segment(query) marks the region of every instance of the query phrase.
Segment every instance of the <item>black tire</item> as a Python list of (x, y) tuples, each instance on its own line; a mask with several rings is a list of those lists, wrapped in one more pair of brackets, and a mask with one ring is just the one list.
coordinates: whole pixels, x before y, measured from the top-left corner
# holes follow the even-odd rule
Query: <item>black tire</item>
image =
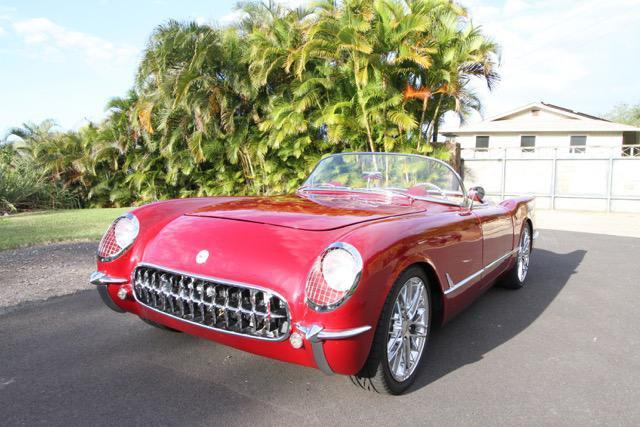
[(513, 267), (504, 274), (502, 278), (498, 281), (498, 285), (501, 287), (514, 290), (522, 288), (525, 284), (528, 271), (528, 267), (532, 246), (532, 231), (528, 222), (525, 222), (521, 231), (518, 246), (519, 250), (523, 245), (523, 241), (526, 237), (524, 236), (528, 235), (528, 250), (526, 264), (527, 262), (526, 270), (523, 277), (520, 271), (520, 263), (524, 262), (520, 251), (518, 252), (516, 261)]
[(169, 331), (175, 333), (181, 333), (181, 331), (176, 330), (172, 328), (162, 325), (145, 318), (141, 317), (139, 318), (145, 323), (156, 328), (166, 331)]
[[(363, 389), (383, 394), (400, 395), (409, 388), (415, 380), (420, 370), (420, 366), (426, 352), (431, 327), (433, 309), (428, 277), (420, 267), (410, 267), (399, 276), (390, 291), (385, 302), (379, 319), (370, 353), (361, 371), (355, 376), (350, 377), (353, 384)], [(388, 361), (387, 348), (389, 337), (389, 329), (395, 302), (404, 284), (414, 277), (421, 279), (426, 289), (427, 305), (426, 317), (428, 320), (424, 342), (421, 353), (411, 374), (404, 381), (397, 381), (392, 375)]]

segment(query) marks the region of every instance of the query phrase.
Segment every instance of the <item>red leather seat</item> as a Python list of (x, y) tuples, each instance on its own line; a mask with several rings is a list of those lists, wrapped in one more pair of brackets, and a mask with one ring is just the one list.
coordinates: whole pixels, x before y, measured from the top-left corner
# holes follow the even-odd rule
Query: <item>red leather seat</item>
[(413, 196), (426, 196), (429, 194), (424, 186), (413, 186), (415, 187), (410, 187), (407, 191), (407, 193)]

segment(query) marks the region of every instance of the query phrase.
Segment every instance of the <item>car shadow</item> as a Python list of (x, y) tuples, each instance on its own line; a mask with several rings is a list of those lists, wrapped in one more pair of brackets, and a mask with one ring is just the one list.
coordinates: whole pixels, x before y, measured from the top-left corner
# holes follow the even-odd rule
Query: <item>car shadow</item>
[(533, 252), (527, 280), (525, 287), (517, 291), (496, 287), (492, 288), (458, 316), (446, 325), (434, 328), (420, 372), (409, 392), (413, 392), (464, 366), (479, 361), (489, 352), (513, 338), (534, 322), (555, 299), (585, 257), (586, 250), (578, 250), (565, 254), (560, 254), (545, 250), (537, 249)]

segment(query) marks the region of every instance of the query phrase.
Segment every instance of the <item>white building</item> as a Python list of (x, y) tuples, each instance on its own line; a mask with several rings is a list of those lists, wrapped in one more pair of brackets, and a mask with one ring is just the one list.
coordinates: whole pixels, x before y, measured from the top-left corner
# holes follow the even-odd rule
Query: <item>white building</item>
[(484, 157), (483, 152), (492, 152), (494, 148), (502, 149), (507, 148), (510, 156), (531, 153), (543, 154), (544, 152), (555, 151), (557, 155), (574, 154), (581, 154), (586, 157), (599, 156), (640, 156), (640, 128), (612, 122), (604, 119), (543, 102), (535, 102), (488, 119), (476, 124), (472, 124), (458, 128), (444, 128), (440, 133), (448, 139), (460, 144), (462, 158)]
[(620, 124), (539, 101), (478, 123), (455, 129), (444, 129), (441, 134), (461, 145), (462, 173), (466, 188), (483, 185), (490, 200), (498, 201), (508, 197), (527, 194), (536, 196), (536, 203), (539, 208), (628, 212), (640, 212), (640, 128)]

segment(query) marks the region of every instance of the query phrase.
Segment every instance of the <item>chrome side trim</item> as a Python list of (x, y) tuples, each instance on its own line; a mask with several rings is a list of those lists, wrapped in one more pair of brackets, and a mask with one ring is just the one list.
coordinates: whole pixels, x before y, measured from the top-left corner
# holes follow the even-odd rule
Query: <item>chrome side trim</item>
[(457, 283), (454, 284), (448, 272), (446, 275), (449, 288), (444, 291), (445, 295), (453, 292), (463, 286), (464, 286), (477, 277), (490, 270), (509, 257), (513, 255), (519, 251), (519, 248), (515, 248), (517, 249), (512, 250), (495, 260), (476, 272)]
[(519, 248), (515, 248), (515, 249), (509, 252), (497, 259), (492, 262), (486, 266), (485, 266), (483, 270), (486, 271), (491, 269), (495, 267), (501, 262), (510, 256), (514, 254), (519, 252)]
[(92, 273), (89, 279), (89, 283), (97, 286), (101, 285), (118, 284), (122, 284), (128, 282), (128, 279), (125, 278), (113, 277), (101, 272), (97, 271)]
[(296, 328), (304, 335), (305, 339), (311, 343), (312, 351), (317, 366), (324, 374), (331, 375), (334, 373), (328, 363), (324, 352), (323, 343), (326, 340), (339, 340), (348, 338), (359, 335), (372, 329), (372, 327), (367, 325), (350, 329), (331, 331), (325, 331), (323, 326), (317, 324), (307, 325), (303, 325), (297, 322)]
[(485, 268), (483, 268), (469, 276), (464, 279), (456, 284), (454, 284), (451, 278), (447, 272), (447, 278), (449, 286), (449, 289), (445, 290), (445, 294), (451, 292), (456, 289), (465, 285), (474, 279), (482, 274), (485, 270)]
[(292, 329), (291, 322), (291, 313), (288, 301), (279, 293), (270, 289), (256, 285), (242, 283), (210, 276), (205, 276), (170, 268), (165, 267), (150, 263), (142, 262), (136, 265), (132, 271), (131, 283), (133, 284), (135, 279), (134, 276), (138, 267), (147, 267), (171, 273), (192, 277), (198, 279), (246, 289), (254, 289), (274, 295), (283, 301), (286, 307), (288, 331), (280, 337), (276, 339), (245, 334), (218, 328), (174, 316), (161, 310), (159, 310), (146, 304), (138, 299), (135, 290), (132, 293), (136, 302), (146, 309), (151, 310), (177, 320), (217, 332), (252, 339), (270, 342), (280, 342), (286, 340), (290, 335)]

